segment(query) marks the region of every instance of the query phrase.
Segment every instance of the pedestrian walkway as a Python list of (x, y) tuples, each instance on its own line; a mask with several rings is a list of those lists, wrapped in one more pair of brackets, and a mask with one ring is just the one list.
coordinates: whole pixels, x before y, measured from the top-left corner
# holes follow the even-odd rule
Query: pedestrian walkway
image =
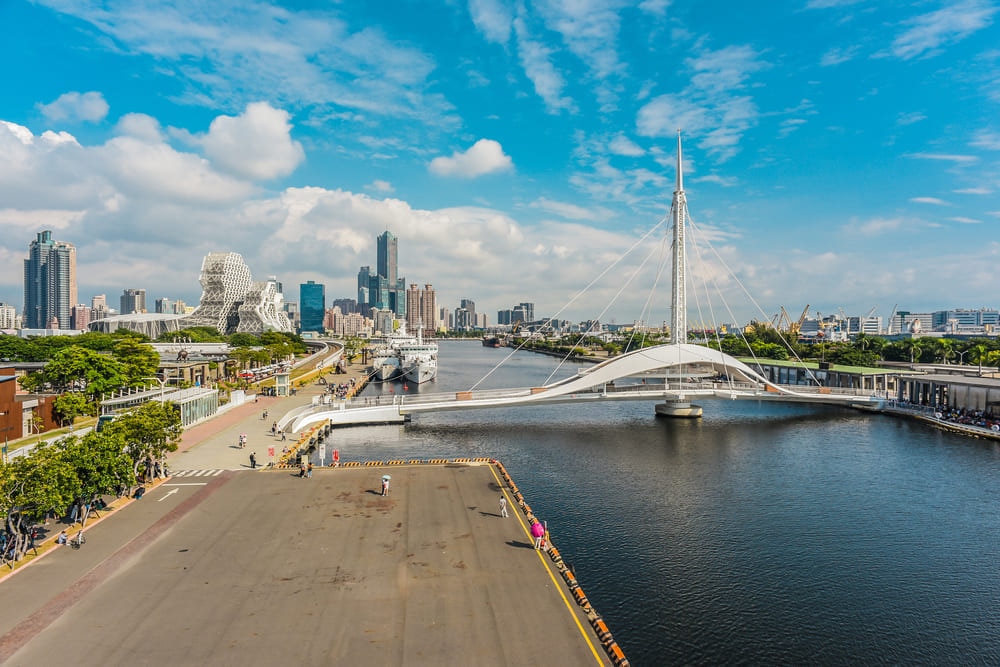
[(196, 477), (213, 477), (219, 475), (227, 470), (246, 470), (249, 468), (227, 469), (197, 469), (173, 471), (170, 472), (170, 477), (173, 478)]

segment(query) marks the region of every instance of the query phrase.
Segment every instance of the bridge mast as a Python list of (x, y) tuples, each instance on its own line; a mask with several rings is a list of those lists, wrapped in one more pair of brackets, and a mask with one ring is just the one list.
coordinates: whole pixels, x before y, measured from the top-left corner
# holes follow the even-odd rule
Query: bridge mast
[(671, 299), (671, 339), (674, 344), (687, 342), (686, 297), (685, 229), (687, 211), (686, 198), (683, 188), (683, 175), (682, 152), (680, 130), (677, 130), (677, 155), (676, 188), (673, 194), (671, 213), (673, 224), (673, 281)]
[[(673, 280), (671, 296), (671, 334), (672, 344), (678, 346), (687, 345), (686, 290), (685, 232), (686, 218), (688, 214), (685, 194), (683, 187), (683, 166), (680, 130), (677, 130), (677, 155), (676, 188), (673, 194), (671, 213), (673, 224)], [(701, 406), (691, 404), (685, 396), (681, 395), (669, 399), (655, 407), (656, 414), (668, 417), (692, 418), (702, 416)], [(678, 374), (677, 379), (679, 384), (683, 377), (683, 365), (677, 367)], [(665, 386), (669, 387), (669, 370), (665, 379)]]

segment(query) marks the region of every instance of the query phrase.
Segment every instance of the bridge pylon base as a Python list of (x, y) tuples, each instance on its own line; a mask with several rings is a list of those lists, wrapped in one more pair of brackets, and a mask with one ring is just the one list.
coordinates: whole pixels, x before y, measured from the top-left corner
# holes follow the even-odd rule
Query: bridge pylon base
[(677, 418), (698, 418), (702, 416), (703, 410), (701, 406), (695, 405), (688, 402), (666, 402), (655, 405), (655, 412), (657, 416)]

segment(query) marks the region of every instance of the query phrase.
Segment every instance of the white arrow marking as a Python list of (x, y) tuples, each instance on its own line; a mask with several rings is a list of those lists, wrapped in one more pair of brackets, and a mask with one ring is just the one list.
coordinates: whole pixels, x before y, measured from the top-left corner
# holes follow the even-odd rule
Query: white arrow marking
[(161, 502), (173, 494), (178, 493), (180, 489), (176, 488), (168, 492), (162, 497), (157, 502)]

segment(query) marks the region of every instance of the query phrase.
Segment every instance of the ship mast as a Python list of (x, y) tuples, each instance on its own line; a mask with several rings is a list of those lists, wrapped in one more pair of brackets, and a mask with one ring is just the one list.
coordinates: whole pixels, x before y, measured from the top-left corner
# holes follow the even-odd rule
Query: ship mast
[(683, 188), (683, 176), (682, 153), (680, 130), (677, 130), (677, 156), (676, 189), (673, 194), (671, 209), (671, 215), (673, 222), (673, 281), (671, 299), (671, 339), (674, 344), (685, 343), (687, 338), (686, 305), (685, 220), (687, 213), (686, 197)]

